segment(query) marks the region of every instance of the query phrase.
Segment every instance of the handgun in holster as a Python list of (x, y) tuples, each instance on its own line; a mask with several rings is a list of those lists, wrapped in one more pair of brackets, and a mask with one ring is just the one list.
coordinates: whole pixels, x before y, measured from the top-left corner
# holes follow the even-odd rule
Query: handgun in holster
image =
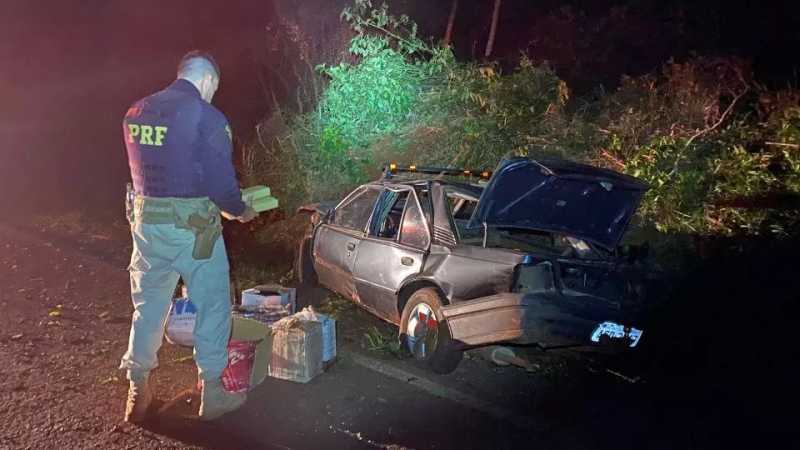
[(187, 228), (191, 230), (195, 236), (195, 241), (193, 249), (193, 258), (199, 260), (209, 259), (212, 255), (215, 244), (217, 240), (221, 235), (222, 227), (218, 215), (212, 214), (206, 217), (196, 213), (192, 213), (186, 220)]

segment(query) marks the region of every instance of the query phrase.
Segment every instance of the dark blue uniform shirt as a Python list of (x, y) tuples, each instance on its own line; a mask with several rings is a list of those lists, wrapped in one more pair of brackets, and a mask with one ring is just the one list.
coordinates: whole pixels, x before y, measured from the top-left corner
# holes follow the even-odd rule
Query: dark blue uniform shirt
[(238, 216), (245, 210), (232, 162), (232, 140), (231, 131), (225, 116), (216, 108), (203, 100), (197, 88), (187, 80), (179, 79), (165, 89), (134, 103), (128, 111), (123, 122), (123, 131), (134, 188), (137, 194), (154, 197), (208, 197), (222, 210)]

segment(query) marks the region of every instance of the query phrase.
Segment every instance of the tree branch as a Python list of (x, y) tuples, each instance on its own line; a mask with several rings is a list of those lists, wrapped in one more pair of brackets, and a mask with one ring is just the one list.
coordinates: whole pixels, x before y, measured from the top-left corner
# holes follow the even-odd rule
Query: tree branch
[(361, 21), (363, 25), (365, 25), (382, 32), (400, 41), (405, 43), (411, 47), (415, 49), (415, 51), (422, 50), (428, 53), (433, 54), (433, 52), (429, 49), (414, 43), (404, 38), (399, 35), (394, 33), (383, 27), (374, 24), (367, 21)]
[(443, 41), (443, 44), (445, 47), (449, 45), (451, 41), (454, 24), (455, 17), (457, 12), (459, 0), (452, 0), (452, 5), (448, 20), (447, 26), (445, 34)]
[(697, 138), (705, 134), (709, 133), (713, 131), (721, 125), (726, 119), (731, 112), (738, 101), (738, 100), (748, 92), (749, 92), (749, 87), (745, 87), (745, 89), (734, 98), (730, 104), (723, 113), (719, 120), (715, 124), (708, 128), (701, 130), (689, 138), (684, 147), (686, 148)]
[(492, 52), (498, 23), (501, 0), (495, 0), (489, 37), (485, 51), (484, 57), (488, 59)]
[(777, 142), (765, 141), (765, 145), (775, 146), (792, 148), (796, 149), (800, 149), (800, 144), (785, 143)]
[(734, 107), (741, 97), (743, 97), (749, 90), (749, 86), (747, 86), (738, 94), (737, 94), (723, 113), (718, 121), (710, 127), (700, 130), (689, 138), (684, 146), (683, 151), (677, 158), (672, 169), (668, 175), (670, 177), (676, 173), (680, 162), (681, 162), (683, 154), (693, 142), (697, 138), (713, 131), (719, 127), (727, 118), (733, 110)]

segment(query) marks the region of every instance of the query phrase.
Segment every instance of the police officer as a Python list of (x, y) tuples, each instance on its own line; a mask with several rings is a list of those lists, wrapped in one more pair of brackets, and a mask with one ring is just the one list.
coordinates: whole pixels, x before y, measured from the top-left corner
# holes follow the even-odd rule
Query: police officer
[(178, 79), (166, 88), (133, 104), (123, 120), (123, 132), (135, 194), (129, 217), (134, 242), (130, 265), (131, 295), (134, 307), (128, 349), (122, 358), (120, 369), (126, 369), (130, 385), (125, 414), (125, 421), (139, 422), (144, 420), (153, 395), (148, 381), (150, 371), (157, 366), (157, 352), (160, 347), (173, 292), (180, 276), (188, 288), (188, 294), (197, 308), (194, 353), (202, 386), (200, 419), (212, 420), (241, 406), (245, 401), (245, 394), (230, 394), (223, 389), (220, 376), (228, 361), (227, 346), (231, 329), (229, 267), (225, 245), (221, 236), (221, 215), (246, 223), (258, 214), (243, 202), (232, 164), (232, 140), (230, 128), (224, 115), (210, 103), (218, 87), (221, 72), (213, 57), (194, 50), (183, 57), (178, 66)]

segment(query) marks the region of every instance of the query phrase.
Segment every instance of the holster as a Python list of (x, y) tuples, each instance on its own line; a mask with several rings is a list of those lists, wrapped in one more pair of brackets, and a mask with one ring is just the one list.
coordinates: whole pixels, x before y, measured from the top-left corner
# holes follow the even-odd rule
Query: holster
[(221, 236), (222, 228), (218, 214), (211, 214), (208, 216), (203, 216), (197, 213), (193, 213), (186, 219), (185, 226), (182, 224), (175, 224), (180, 228), (187, 228), (193, 232), (195, 236), (195, 241), (193, 249), (193, 258), (199, 260), (209, 259), (212, 255), (216, 241)]
[(136, 196), (133, 206), (133, 221), (152, 224), (172, 224), (177, 228), (190, 230), (194, 234), (193, 259), (202, 260), (211, 258), (214, 247), (222, 232), (222, 228), (219, 209), (207, 198), (182, 199), (178, 198), (156, 198)]

